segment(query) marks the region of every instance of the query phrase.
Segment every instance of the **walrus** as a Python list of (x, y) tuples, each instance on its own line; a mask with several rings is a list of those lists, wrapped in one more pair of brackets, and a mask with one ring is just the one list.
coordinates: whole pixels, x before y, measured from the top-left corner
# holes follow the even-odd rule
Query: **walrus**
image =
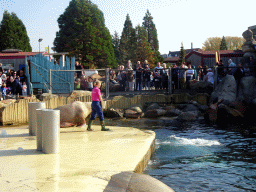
[(55, 108), (56, 110), (60, 110), (60, 127), (63, 128), (74, 126), (82, 127), (86, 126), (86, 122), (85, 120), (91, 112), (91, 102), (85, 102), (75, 101), (70, 104), (65, 105)]

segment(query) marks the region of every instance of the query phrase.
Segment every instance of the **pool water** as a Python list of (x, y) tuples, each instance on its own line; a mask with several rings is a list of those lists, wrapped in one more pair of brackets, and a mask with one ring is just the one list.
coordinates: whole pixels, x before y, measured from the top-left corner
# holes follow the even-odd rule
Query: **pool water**
[[(158, 121), (159, 124), (158, 129), (154, 129), (156, 136), (156, 149), (144, 172), (163, 182), (177, 192), (192, 191), (218, 191), (233, 192), (256, 191), (256, 132), (245, 130), (243, 131), (225, 130), (215, 127), (210, 127), (199, 121), (197, 122), (183, 124), (178, 126), (170, 121)], [(154, 124), (155, 128), (158, 125)]]

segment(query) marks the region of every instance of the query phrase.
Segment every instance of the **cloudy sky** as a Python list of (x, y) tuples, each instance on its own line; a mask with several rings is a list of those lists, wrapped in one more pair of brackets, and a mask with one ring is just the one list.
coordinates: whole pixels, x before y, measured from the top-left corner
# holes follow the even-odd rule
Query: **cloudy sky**
[[(255, 15), (256, 0), (176, 0), (92, 0), (104, 14), (106, 25), (112, 35), (116, 31), (121, 35), (127, 13), (129, 14), (134, 28), (138, 24), (142, 25), (143, 19), (148, 8), (149, 9), (157, 29), (159, 42), (159, 50), (161, 54), (167, 53), (170, 51), (178, 51), (182, 41), (186, 49), (190, 48), (193, 41), (193, 48), (201, 48), (204, 41), (209, 37), (236, 36), (242, 37), (242, 34), (249, 26), (256, 25), (256, 13)], [(30, 40), (33, 51), (39, 51), (39, 46), (38, 39), (43, 38), (41, 45), (41, 50), (48, 46), (53, 47), (53, 42), (57, 31), (59, 30), (57, 21), (58, 17), (62, 14), (69, 4), (70, 0), (0, 0), (0, 20), (1, 22), (4, 10), (16, 13), (18, 17), (22, 20), (26, 27)]]

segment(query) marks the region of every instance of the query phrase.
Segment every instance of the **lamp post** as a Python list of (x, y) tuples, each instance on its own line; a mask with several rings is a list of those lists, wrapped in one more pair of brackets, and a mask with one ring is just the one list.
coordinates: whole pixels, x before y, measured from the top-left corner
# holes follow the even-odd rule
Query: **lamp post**
[(38, 43), (39, 41), (39, 55), (40, 53), (40, 42), (44, 39), (40, 38), (39, 37)]

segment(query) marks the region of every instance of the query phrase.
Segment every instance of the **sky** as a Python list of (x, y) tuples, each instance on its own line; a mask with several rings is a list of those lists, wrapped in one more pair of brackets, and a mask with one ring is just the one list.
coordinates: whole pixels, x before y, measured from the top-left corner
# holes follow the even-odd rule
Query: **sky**
[[(159, 43), (159, 50), (162, 55), (171, 51), (179, 51), (182, 41), (185, 49), (190, 49), (193, 42), (193, 48), (202, 48), (203, 44), (207, 38), (211, 37), (234, 36), (242, 37), (242, 33), (250, 26), (256, 25), (256, 0), (166, 0), (90, 0), (103, 12), (106, 26), (109, 30), (112, 36), (115, 31), (121, 36), (127, 14), (129, 14), (131, 20), (134, 28), (138, 25), (142, 25), (143, 19), (148, 9), (152, 16), (157, 30)], [(53, 47), (53, 42), (56, 36), (56, 32), (59, 31), (57, 19), (65, 10), (68, 7), (70, 0), (0, 0), (0, 21), (2, 21), (4, 10), (16, 13), (25, 25), (29, 37), (33, 52), (39, 51), (39, 45), (38, 39), (41, 38), (44, 40), (40, 43), (41, 52), (46, 47)]]

